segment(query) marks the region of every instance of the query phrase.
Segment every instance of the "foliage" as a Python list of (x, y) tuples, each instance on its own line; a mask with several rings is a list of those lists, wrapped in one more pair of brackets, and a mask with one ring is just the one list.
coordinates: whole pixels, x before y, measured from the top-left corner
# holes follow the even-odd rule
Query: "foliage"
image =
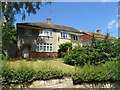
[(96, 67), (97, 66), (93, 66), (85, 65), (84, 67), (80, 69), (76, 69), (76, 71), (73, 75), (72, 78), (73, 76), (73, 80), (74, 84), (79, 84), (85, 82), (97, 82), (112, 81), (119, 81), (120, 79), (119, 74), (120, 76), (120, 72), (118, 68), (120, 65), (120, 63), (119, 63), (115, 61), (109, 61), (104, 64)]
[(59, 45), (59, 47), (63, 58), (67, 53), (68, 51), (72, 49), (72, 43), (68, 42), (64, 43), (63, 43)]
[(78, 66), (84, 66), (86, 64), (94, 65), (98, 65), (102, 63), (105, 63), (107, 61), (111, 61), (113, 57), (114, 58), (118, 58), (116, 57), (120, 55), (120, 48), (119, 44), (113, 43), (115, 42), (106, 38), (103, 40), (98, 40), (94, 38), (93, 38), (91, 46), (80, 47), (80, 46), (75, 47), (74, 49), (69, 52), (69, 54), (64, 57), (64, 62), (67, 64)]
[[(59, 61), (53, 62), (52, 60), (48, 61), (41, 61), (41, 59), (38, 63), (38, 60), (33, 62), (34, 61), (26, 61), (21, 60), (17, 61), (1, 61), (2, 63), (2, 83), (3, 85), (7, 84), (18, 83), (22, 83), (27, 82), (27, 83), (31, 82), (35, 80), (44, 80), (56, 78), (61, 78), (65, 76), (71, 76), (74, 82), (74, 84), (79, 84), (85, 82), (94, 82), (111, 81), (115, 81), (120, 80), (120, 76), (119, 78), (120, 72), (118, 68), (120, 67), (120, 63), (117, 61), (116, 60), (112, 61), (108, 61), (104, 64), (97, 66), (87, 65), (87, 64), (83, 67), (78, 67), (70, 68), (73, 66), (65, 65), (63, 64), (65, 63), (60, 63)], [(72, 72), (71, 69), (74, 69)], [(48, 62), (50, 63), (47, 63)], [(67, 69), (69, 70), (66, 70)]]
[(14, 27), (11, 26), (7, 29), (3, 28), (2, 31), (3, 31), (2, 36), (2, 45), (3, 43), (2, 49), (4, 50), (8, 50), (10, 47), (10, 45), (16, 42), (16, 31)]
[(31, 82), (35, 80), (45, 80), (55, 78), (61, 78), (66, 75), (66, 74), (61, 71), (62, 70), (50, 69), (51, 70), (46, 69), (36, 70), (31, 67), (29, 67), (26, 65), (24, 65), (24, 64), (19, 67), (15, 68), (12, 67), (12, 65), (11, 67), (9, 63), (5, 62), (3, 62), (2, 65), (2, 82), (3, 84), (18, 83), (27, 82)]
[[(25, 20), (26, 16), (26, 14), (30, 15), (31, 14), (36, 14), (36, 11), (40, 9), (42, 5), (45, 5), (41, 2), (2, 2), (2, 13), (4, 20), (7, 20), (7, 24), (9, 21), (10, 25), (11, 23), (12, 25), (15, 20), (15, 15), (18, 14), (22, 14), (22, 19)], [(51, 0), (47, 1), (46, 0), (45, 4), (50, 4), (51, 2)]]

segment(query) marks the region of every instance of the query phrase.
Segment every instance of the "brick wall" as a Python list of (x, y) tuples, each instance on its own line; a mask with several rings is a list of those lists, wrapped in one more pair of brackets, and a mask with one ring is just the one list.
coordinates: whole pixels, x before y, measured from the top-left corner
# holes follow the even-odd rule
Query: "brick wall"
[(30, 58), (57, 58), (58, 56), (58, 52), (30, 52)]

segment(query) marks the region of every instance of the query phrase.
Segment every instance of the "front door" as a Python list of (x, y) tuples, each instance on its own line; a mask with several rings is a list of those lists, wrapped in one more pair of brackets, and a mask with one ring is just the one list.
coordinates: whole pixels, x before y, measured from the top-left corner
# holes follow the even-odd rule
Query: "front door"
[(24, 58), (29, 58), (29, 51), (28, 47), (25, 47), (22, 52), (23, 59)]

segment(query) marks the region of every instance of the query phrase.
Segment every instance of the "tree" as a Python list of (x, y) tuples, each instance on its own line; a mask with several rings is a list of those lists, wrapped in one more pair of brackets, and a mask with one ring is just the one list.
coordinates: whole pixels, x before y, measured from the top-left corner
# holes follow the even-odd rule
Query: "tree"
[(51, 0), (46, 1), (45, 3), (39, 2), (2, 2), (2, 21), (3, 19), (2, 26), (3, 26), (2, 33), (2, 43), (3, 49), (2, 49), (3, 51), (1, 52), (5, 52), (6, 49), (7, 51), (11, 43), (12, 45), (16, 40), (16, 31), (14, 25), (13, 25), (15, 21), (15, 15), (18, 14), (22, 14), (22, 20), (25, 20), (26, 16), (26, 14), (30, 15), (31, 14), (36, 14), (36, 11), (40, 9), (41, 7), (42, 6), (47, 4), (51, 4)]
[(46, 5), (47, 4), (51, 4), (51, 0), (48, 0), (47, 2), (43, 4), (42, 2), (2, 2), (2, 13), (4, 24), (8, 23), (9, 21), (10, 25), (11, 23), (12, 25), (15, 20), (15, 15), (18, 14), (22, 14), (22, 20), (25, 20), (26, 16), (26, 14), (30, 15), (31, 14), (36, 14), (36, 11), (40, 9), (40, 7), (44, 5), (45, 4)]

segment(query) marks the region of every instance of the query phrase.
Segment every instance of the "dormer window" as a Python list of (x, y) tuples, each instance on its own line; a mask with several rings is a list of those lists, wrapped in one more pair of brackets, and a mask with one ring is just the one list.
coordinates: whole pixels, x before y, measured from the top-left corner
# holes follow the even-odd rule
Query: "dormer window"
[(61, 38), (70, 39), (70, 34), (66, 32), (61, 32)]
[(50, 30), (39, 30), (39, 36), (47, 36), (52, 37), (52, 32), (54, 31)]
[(74, 35), (74, 40), (78, 41), (76, 40), (78, 40), (78, 36), (76, 35)]

